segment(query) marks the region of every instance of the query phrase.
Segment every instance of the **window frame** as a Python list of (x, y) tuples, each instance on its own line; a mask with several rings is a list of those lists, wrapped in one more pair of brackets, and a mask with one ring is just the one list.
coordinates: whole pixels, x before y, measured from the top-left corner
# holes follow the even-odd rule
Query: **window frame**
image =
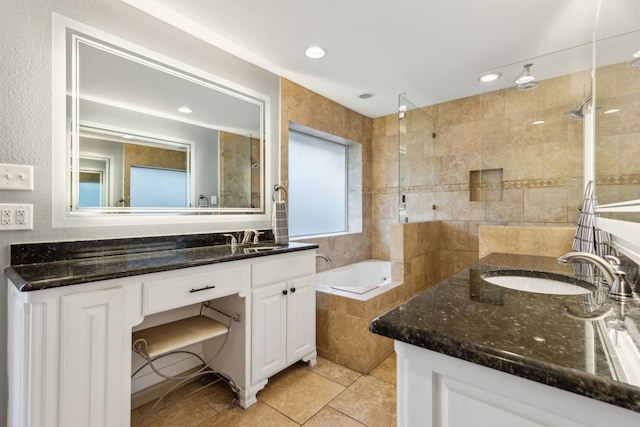
[[(362, 145), (356, 142), (293, 122), (289, 122), (289, 133), (294, 132), (310, 137), (330, 143), (345, 146), (345, 202), (344, 223), (345, 227), (343, 231), (321, 232), (312, 234), (296, 235), (290, 234), (291, 240), (315, 237), (322, 237), (362, 232)], [(289, 185), (296, 178), (291, 176), (291, 168), (288, 169)], [(289, 165), (292, 164), (290, 155), (289, 157)], [(288, 143), (292, 140), (290, 134)]]

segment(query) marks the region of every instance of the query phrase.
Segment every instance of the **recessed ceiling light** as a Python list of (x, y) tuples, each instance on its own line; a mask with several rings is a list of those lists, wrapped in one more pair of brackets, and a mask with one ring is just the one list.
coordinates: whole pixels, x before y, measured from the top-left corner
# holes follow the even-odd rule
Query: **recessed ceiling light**
[(189, 114), (192, 113), (192, 109), (186, 106), (181, 106), (183, 107), (178, 108), (178, 111), (185, 114)]
[(478, 77), (478, 80), (482, 82), (489, 82), (494, 81), (501, 77), (503, 73), (499, 72), (489, 72), (483, 74)]
[(620, 109), (610, 109), (605, 111), (604, 110), (604, 114), (611, 114), (616, 113), (620, 111)]
[(640, 50), (639, 50), (635, 52), (632, 56), (635, 58), (640, 58)]
[(326, 53), (326, 51), (322, 48), (318, 46), (313, 46), (306, 49), (305, 54), (308, 57), (314, 59), (318, 59), (323, 57)]
[(127, 139), (132, 139), (135, 138), (131, 135), (127, 134), (123, 134), (122, 137), (122, 138)]
[(375, 93), (371, 92), (366, 92), (358, 95), (359, 98), (362, 99), (367, 99), (371, 98), (375, 96)]

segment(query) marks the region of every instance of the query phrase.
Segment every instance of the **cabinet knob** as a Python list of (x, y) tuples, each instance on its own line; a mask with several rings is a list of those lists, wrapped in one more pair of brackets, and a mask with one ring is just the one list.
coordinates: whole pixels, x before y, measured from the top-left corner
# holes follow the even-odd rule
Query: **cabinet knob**
[(288, 292), (286, 289), (282, 291), (283, 296), (284, 295), (287, 295), (288, 293)]
[(297, 288), (293, 287), (289, 289), (291, 290), (290, 291), (293, 293), (297, 290), (295, 289)]

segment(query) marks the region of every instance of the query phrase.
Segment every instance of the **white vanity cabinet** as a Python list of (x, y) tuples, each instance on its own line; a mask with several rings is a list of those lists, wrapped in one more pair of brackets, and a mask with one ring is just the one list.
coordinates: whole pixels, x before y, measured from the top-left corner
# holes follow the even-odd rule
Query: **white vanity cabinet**
[(130, 366), (131, 326), (141, 320), (139, 307), (135, 313), (128, 309), (131, 302), (140, 302), (140, 287), (135, 290), (124, 281), (110, 280), (96, 283), (20, 293), (9, 281), (9, 361), (8, 365), (9, 387), (8, 426), (105, 426), (124, 425), (129, 422)]
[(398, 427), (420, 426), (449, 427), (484, 426), (501, 427), (521, 426), (526, 427), (588, 427), (615, 426), (636, 427), (640, 425), (640, 414), (623, 408), (466, 361), (395, 340), (397, 358), (398, 396)]
[(308, 361), (312, 366), (316, 364), (315, 313), (315, 253), (292, 254), (291, 256), (254, 263), (252, 267), (252, 383), (265, 382), (272, 375), (300, 360)]
[(115, 287), (71, 295), (61, 297), (60, 336), (60, 399), (61, 403), (60, 426), (87, 425), (95, 426), (112, 425), (118, 421), (118, 415), (128, 408), (122, 400), (119, 390), (129, 390), (129, 378), (121, 374), (123, 363), (127, 363), (130, 358), (122, 358), (129, 350), (129, 341), (122, 338), (129, 335), (130, 329), (123, 318), (125, 293), (123, 287)]
[[(8, 427), (126, 426), (130, 424), (132, 355), (132, 330), (146, 327), (146, 315), (161, 316), (208, 301), (222, 311), (238, 314), (222, 352), (210, 343), (203, 343), (203, 352), (217, 355), (210, 367), (228, 374), (237, 387), (240, 406), (247, 407), (256, 401), (255, 395), (267, 382), (252, 379), (252, 356), (264, 357), (260, 349), (251, 349), (258, 336), (266, 336), (270, 346), (277, 342), (284, 348), (283, 364), (268, 367), (270, 375), (298, 359), (315, 360), (315, 249), (247, 259), (25, 292), (20, 292), (10, 280), (8, 284), (9, 316), (9, 398)], [(278, 287), (280, 299), (275, 306), (264, 293), (256, 293), (257, 302), (252, 306), (252, 287), (254, 292)], [(252, 307), (254, 313), (262, 306), (270, 325), (252, 321)], [(277, 314), (282, 314), (285, 324), (278, 323)], [(285, 345), (293, 346), (288, 354)], [(286, 289), (289, 295), (285, 297), (281, 291)], [(268, 286), (261, 278), (270, 281)], [(259, 328), (252, 333), (252, 326)]]

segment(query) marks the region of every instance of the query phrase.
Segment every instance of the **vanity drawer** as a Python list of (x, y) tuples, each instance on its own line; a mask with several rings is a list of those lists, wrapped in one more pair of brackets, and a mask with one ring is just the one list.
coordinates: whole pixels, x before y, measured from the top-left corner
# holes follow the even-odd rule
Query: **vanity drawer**
[(274, 283), (288, 280), (309, 275), (315, 274), (315, 251), (305, 251), (306, 253), (302, 255), (282, 256), (274, 257), (270, 260), (253, 263), (251, 275), (252, 279), (252, 287), (254, 288)]
[(145, 282), (143, 284), (143, 315), (160, 312), (236, 293), (241, 290), (242, 276), (241, 268), (237, 267), (196, 274), (180, 276)]

